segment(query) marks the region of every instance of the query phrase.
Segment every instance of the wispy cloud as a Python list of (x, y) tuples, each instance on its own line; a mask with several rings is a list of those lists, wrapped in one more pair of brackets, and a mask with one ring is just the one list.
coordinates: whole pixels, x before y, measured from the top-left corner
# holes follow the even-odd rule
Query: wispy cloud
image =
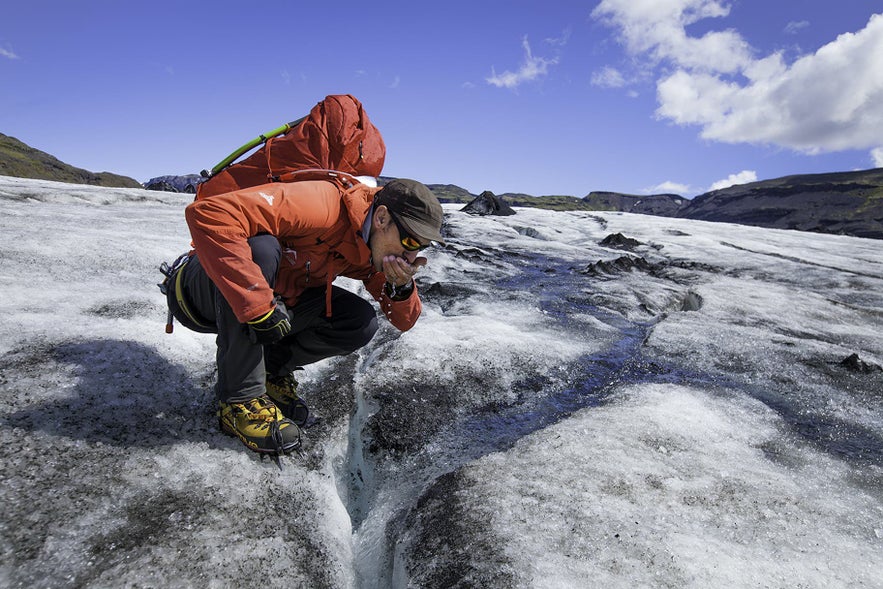
[(572, 28), (568, 27), (562, 31), (562, 35), (558, 37), (548, 38), (544, 39), (546, 43), (554, 47), (561, 47), (565, 46), (568, 42), (572, 33)]
[(622, 73), (614, 67), (607, 66), (593, 73), (591, 79), (592, 85), (604, 88), (620, 88), (626, 86), (626, 81)]
[(631, 0), (602, 0), (592, 15), (617, 30), (618, 36), (631, 56), (641, 58), (658, 68), (656, 85), (658, 102), (657, 117), (683, 125), (697, 125), (702, 138), (724, 142), (776, 145), (807, 153), (879, 147), (883, 131), (883, 14), (873, 15), (864, 29), (841, 35), (815, 52), (787, 63), (782, 51), (762, 56), (735, 30), (711, 31), (699, 37), (691, 36), (686, 27), (703, 19), (727, 17), (731, 8), (722, 0), (674, 0), (667, 2), (635, 2)]
[(883, 147), (878, 147), (871, 150), (871, 157), (874, 163), (874, 167), (883, 167)]
[(521, 42), (525, 53), (525, 59), (521, 66), (517, 71), (513, 72), (507, 70), (498, 75), (492, 67), (492, 75), (485, 80), (490, 84), (499, 87), (503, 87), (513, 89), (526, 82), (533, 81), (547, 74), (549, 65), (558, 64), (558, 58), (552, 58), (550, 59), (534, 56), (532, 52), (526, 35)]
[(21, 58), (15, 53), (14, 53), (12, 49), (7, 47), (0, 47), (0, 57), (2, 57), (14, 60)]
[(801, 21), (792, 21), (787, 24), (784, 30), (788, 34), (794, 35), (798, 33), (802, 29), (809, 27), (810, 23), (805, 20)]
[(751, 170), (744, 170), (738, 173), (729, 175), (726, 179), (719, 180), (711, 185), (709, 191), (717, 190), (736, 185), (749, 183), (757, 181), (757, 175), (755, 171)]
[(644, 189), (642, 192), (649, 195), (652, 194), (677, 194), (682, 195), (691, 193), (691, 187), (688, 185), (671, 181), (665, 181), (655, 186)]

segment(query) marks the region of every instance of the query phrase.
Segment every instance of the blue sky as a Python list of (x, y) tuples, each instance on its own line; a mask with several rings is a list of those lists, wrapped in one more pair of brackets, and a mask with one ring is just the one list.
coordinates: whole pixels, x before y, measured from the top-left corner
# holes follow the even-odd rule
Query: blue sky
[(0, 130), (79, 168), (125, 174), (142, 181), (158, 175), (194, 173), (211, 166), (252, 137), (303, 115), (327, 94), (350, 93), (360, 99), (387, 142), (386, 175), (459, 185), (473, 192), (585, 195), (595, 189), (637, 194), (669, 192), (692, 196), (722, 185), (795, 174), (883, 167), (883, 5), (869, 0), (669, 0), (531, 1), (361, 2), (194, 2), (56, 1), (34, 0), (6, 5), (0, 25)]

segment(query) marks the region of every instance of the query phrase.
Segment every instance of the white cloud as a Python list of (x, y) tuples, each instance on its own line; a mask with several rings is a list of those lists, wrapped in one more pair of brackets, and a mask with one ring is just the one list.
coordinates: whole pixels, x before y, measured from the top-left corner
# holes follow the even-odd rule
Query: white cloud
[(568, 27), (569, 28), (564, 29), (560, 37), (550, 38), (546, 38), (545, 41), (548, 44), (553, 46), (562, 47), (566, 45), (569, 40), (572, 33), (572, 28)]
[(871, 151), (871, 156), (875, 167), (883, 167), (883, 147), (877, 147)]
[(11, 49), (0, 47), (0, 57), (4, 57), (10, 59), (20, 59), (18, 55), (14, 53)]
[(708, 191), (718, 190), (736, 185), (745, 184), (757, 181), (757, 175), (755, 171), (751, 170), (744, 170), (738, 173), (729, 175), (726, 179), (720, 180), (712, 184)]
[(533, 81), (546, 74), (549, 66), (558, 63), (558, 58), (547, 59), (533, 56), (526, 36), (522, 39), (522, 43), (525, 53), (525, 60), (517, 72), (506, 71), (501, 74), (497, 74), (492, 67), (492, 75), (485, 80), (490, 84), (499, 87), (503, 87), (513, 89), (525, 82)]
[(604, 88), (620, 88), (626, 85), (626, 80), (620, 71), (615, 68), (608, 66), (592, 74), (591, 81), (592, 85)]
[(797, 34), (801, 30), (805, 28), (809, 27), (810, 23), (805, 20), (801, 21), (792, 21), (787, 24), (784, 31), (788, 34)]
[(720, 2), (712, 0), (603, 0), (591, 14), (614, 28), (619, 29), (621, 38), (628, 51), (633, 54), (644, 54), (656, 61), (672, 61), (685, 67), (720, 72), (735, 72), (751, 60), (751, 49), (736, 31), (711, 31), (700, 37), (689, 37), (685, 27), (706, 18), (726, 17), (729, 13), (729, 7)]
[(655, 186), (642, 190), (646, 194), (677, 194), (681, 195), (690, 193), (692, 188), (688, 185), (671, 181), (665, 181)]
[(883, 14), (872, 16), (864, 29), (854, 33), (846, 33), (814, 52), (788, 64), (780, 52), (760, 57), (736, 31), (710, 32), (698, 38), (689, 36), (685, 27), (702, 19), (727, 16), (730, 7), (715, 0), (603, 0), (592, 14), (618, 29), (621, 40), (632, 55), (644, 57), (668, 70), (657, 80), (658, 116), (683, 125), (698, 125), (702, 138), (731, 143), (773, 144), (808, 153), (877, 147), (883, 134)]

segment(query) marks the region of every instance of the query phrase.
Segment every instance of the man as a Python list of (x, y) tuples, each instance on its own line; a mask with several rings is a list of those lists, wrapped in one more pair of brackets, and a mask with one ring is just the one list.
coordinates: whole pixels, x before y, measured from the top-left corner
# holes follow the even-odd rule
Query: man
[(306, 420), (307, 408), (297, 395), (292, 370), (331, 356), (348, 354), (369, 343), (377, 329), (376, 311), (370, 302), (332, 283), (337, 275), (360, 279), (390, 322), (403, 332), (414, 325), (422, 309), (413, 276), (428, 261), (417, 253), (434, 242), (441, 243), (442, 207), (427, 187), (413, 180), (395, 179), (381, 189), (331, 179), (268, 184), (199, 199), (187, 206), (185, 214), (195, 249), (175, 263), (166, 282), (170, 311), (184, 325), (197, 331), (217, 333), (218, 394), (220, 427), (258, 453), (284, 454), (300, 446), (300, 428)]

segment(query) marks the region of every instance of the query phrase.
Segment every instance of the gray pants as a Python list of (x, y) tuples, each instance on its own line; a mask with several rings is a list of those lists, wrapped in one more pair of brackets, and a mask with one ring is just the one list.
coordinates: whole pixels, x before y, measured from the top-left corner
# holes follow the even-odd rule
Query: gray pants
[[(265, 346), (250, 342), (247, 327), (238, 321), (228, 303), (205, 272), (196, 255), (182, 269), (182, 291), (190, 310), (198, 315), (201, 323), (215, 327), (211, 331), (216, 333), (218, 378), (216, 390), (219, 401), (241, 402), (264, 394), (266, 374), (283, 376), (298, 368), (325, 358), (351, 353), (369, 342), (377, 330), (376, 312), (371, 304), (359, 296), (339, 287), (332, 287), (332, 317), (326, 317), (325, 287), (308, 289), (289, 312), (293, 314), (291, 334), (274, 344)], [(269, 285), (274, 287), (282, 249), (274, 236), (260, 235), (249, 240), (254, 260), (260, 267)], [(176, 307), (172, 296), (169, 306)], [(179, 309), (172, 308), (177, 318)]]

